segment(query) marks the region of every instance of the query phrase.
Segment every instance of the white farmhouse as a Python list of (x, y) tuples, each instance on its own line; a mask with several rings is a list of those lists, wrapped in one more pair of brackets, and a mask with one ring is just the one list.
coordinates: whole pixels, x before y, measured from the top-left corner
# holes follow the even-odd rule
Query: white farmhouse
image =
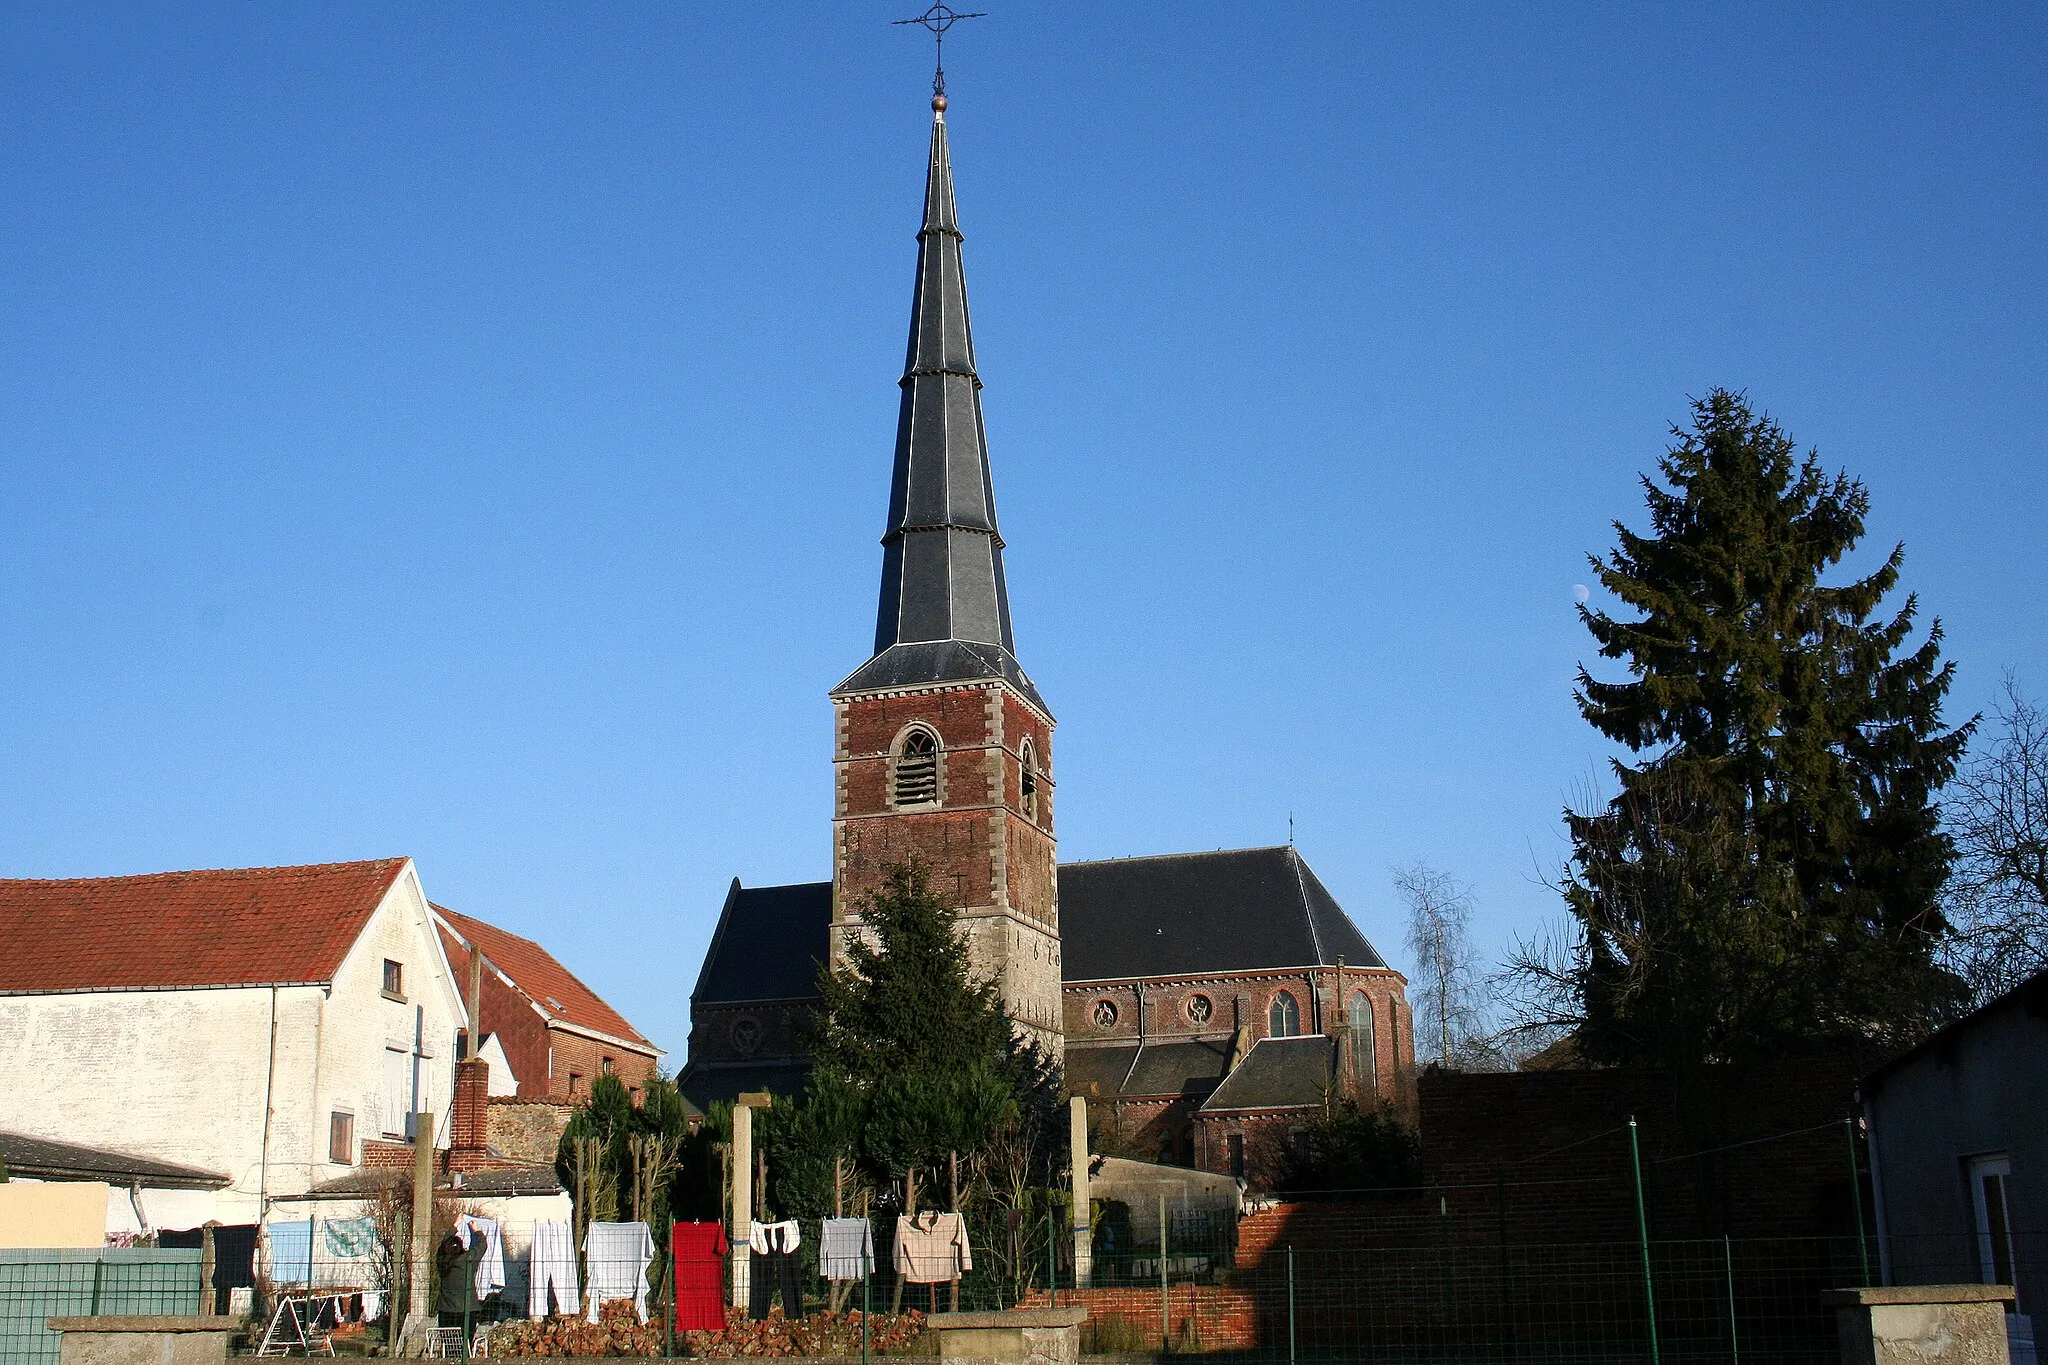
[[(85, 880), (0, 880), (0, 1131), (145, 1156), (226, 1176), (208, 1216), (226, 1224), (256, 1224), (278, 1200), (292, 1200), (363, 1162), (365, 1143), (405, 1142), (413, 1112), (439, 1114), (434, 1142), (444, 1147), (463, 1002), (410, 858), (299, 867), (185, 872)], [(175, 1225), (189, 1225), (194, 1211), (181, 1208)]]

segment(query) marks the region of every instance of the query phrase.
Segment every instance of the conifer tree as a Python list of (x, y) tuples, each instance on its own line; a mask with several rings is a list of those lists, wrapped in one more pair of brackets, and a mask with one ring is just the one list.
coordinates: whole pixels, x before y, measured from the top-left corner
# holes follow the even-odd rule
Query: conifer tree
[(1575, 851), (1564, 894), (1585, 935), (1572, 977), (1583, 1017), (1578, 1046), (1593, 1061), (1668, 1064), (1743, 1060), (1825, 1039), (1877, 1042), (1913, 1035), (1955, 999), (1957, 982), (1933, 962), (1946, 926), (1937, 904), (1952, 853), (1933, 798), (1955, 770), (1972, 725), (1945, 730), (1941, 714), (1954, 665), (1941, 662), (1939, 621), (1913, 646), (1915, 598), (1885, 617), (1876, 613), (1899, 579), (1903, 546), (1867, 575), (1836, 587), (1821, 580), (1861, 539), (1869, 503), (1864, 485), (1842, 473), (1830, 476), (1741, 395), (1718, 389), (1699, 401), (1645, 488), (1652, 533), (1638, 536), (1617, 521), (1618, 548), (1593, 564), (1601, 583), (1631, 614), (1579, 609), (1604, 658), (1626, 663), (1629, 681), (1605, 682), (1580, 669), (1576, 697), (1586, 720), (1639, 757), (1613, 765), (1620, 791), (1602, 810), (1565, 813)]
[(844, 964), (820, 970), (820, 1001), (809, 1037), (814, 1070), (802, 1105), (773, 1119), (777, 1157), (788, 1179), (785, 1207), (809, 1212), (828, 1191), (832, 1154), (851, 1156), (869, 1181), (883, 1184), (916, 1170), (930, 1178), (953, 1152), (971, 1165), (1005, 1128), (1036, 1124), (1056, 1099), (1058, 1075), (1037, 1052), (1016, 1042), (993, 983), (975, 978), (953, 909), (932, 889), (927, 866), (915, 860), (888, 868), (885, 883), (861, 904), (863, 931), (849, 943)]

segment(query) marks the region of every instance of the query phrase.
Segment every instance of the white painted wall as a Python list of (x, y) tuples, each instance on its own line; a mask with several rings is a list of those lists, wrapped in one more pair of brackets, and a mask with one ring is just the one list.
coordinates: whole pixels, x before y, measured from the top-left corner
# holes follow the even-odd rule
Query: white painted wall
[[(426, 1107), (442, 1116), (438, 1141), (444, 1145), (456, 1036), (463, 1013), (454, 980), (428, 919), (427, 901), (408, 862), (328, 986), (120, 991), (0, 997), (0, 1105), (0, 1129), (184, 1163), (230, 1176), (210, 1215), (228, 1224), (257, 1221), (262, 1197), (296, 1194), (349, 1168), (328, 1160), (329, 1115), (338, 1108), (356, 1115), (356, 1158), (364, 1138), (379, 1138), (387, 1126), (384, 1090), (387, 1043), (412, 1051), (416, 1011), (424, 1011), (425, 1058), (419, 1066)], [(405, 1003), (382, 997), (382, 963), (387, 957), (405, 964)]]

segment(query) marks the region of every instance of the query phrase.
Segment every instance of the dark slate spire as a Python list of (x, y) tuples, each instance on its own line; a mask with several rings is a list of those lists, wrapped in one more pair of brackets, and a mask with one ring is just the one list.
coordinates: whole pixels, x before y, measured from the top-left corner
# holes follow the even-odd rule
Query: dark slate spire
[(1004, 677), (1043, 708), (1031, 682), (1016, 662), (997, 521), (974, 358), (942, 96), (935, 98), (930, 160), (898, 429), (874, 657), (835, 690), (845, 692), (991, 677)]

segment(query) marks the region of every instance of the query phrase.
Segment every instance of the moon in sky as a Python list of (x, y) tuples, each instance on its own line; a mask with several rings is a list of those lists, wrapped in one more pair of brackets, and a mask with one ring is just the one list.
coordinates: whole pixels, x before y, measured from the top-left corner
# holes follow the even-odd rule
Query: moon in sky
[(1582, 605), (1589, 601), (1590, 593), (1589, 588), (1583, 583), (1573, 585), (1572, 591), (1575, 601)]

